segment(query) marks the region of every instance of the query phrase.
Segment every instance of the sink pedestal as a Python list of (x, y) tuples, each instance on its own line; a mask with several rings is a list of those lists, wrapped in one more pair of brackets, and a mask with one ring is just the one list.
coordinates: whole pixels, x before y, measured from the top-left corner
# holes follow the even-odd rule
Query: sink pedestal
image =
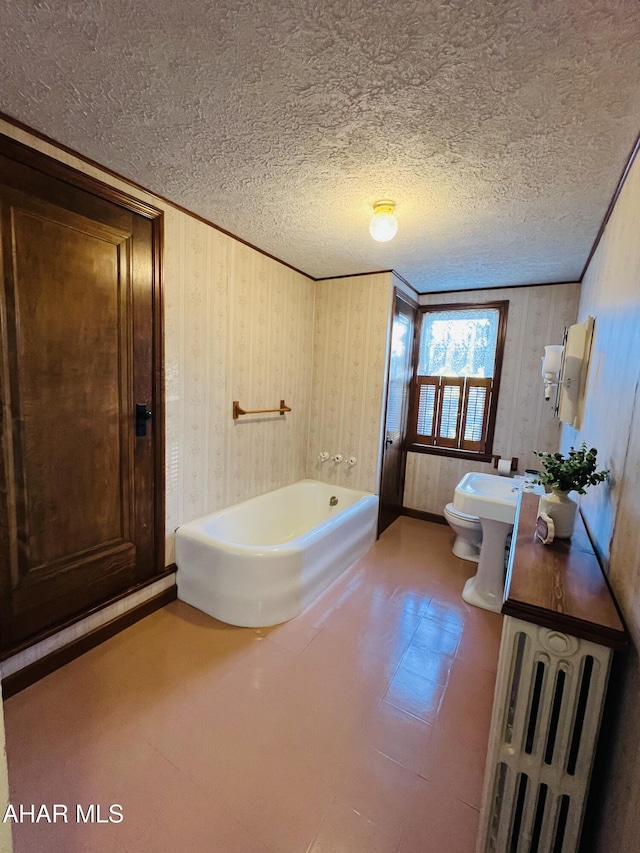
[[(453, 506), (461, 511), (480, 518), (483, 534), (477, 573), (465, 585), (462, 596), (467, 603), (496, 612), (501, 611), (503, 601), (505, 573), (505, 549), (506, 539), (513, 526), (519, 489), (511, 479), (478, 472), (468, 472), (460, 481), (454, 492)], [(544, 493), (543, 486), (535, 486), (535, 491), (539, 494)]]
[(513, 527), (512, 523), (480, 517), (483, 536), (478, 565), (477, 573), (466, 582), (462, 595), (465, 602), (495, 612), (500, 612), (503, 604), (505, 571), (505, 549), (507, 537)]

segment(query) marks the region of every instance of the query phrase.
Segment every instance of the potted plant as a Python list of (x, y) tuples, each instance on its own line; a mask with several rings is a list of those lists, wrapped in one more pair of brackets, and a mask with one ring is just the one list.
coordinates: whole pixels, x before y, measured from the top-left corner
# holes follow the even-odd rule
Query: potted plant
[(609, 470), (596, 471), (597, 448), (588, 449), (584, 441), (578, 449), (571, 447), (566, 456), (558, 452), (554, 453), (533, 451), (539, 457), (544, 470), (539, 476), (536, 482), (550, 487), (553, 492), (542, 497), (540, 501), (540, 510), (553, 518), (556, 538), (569, 538), (573, 532), (577, 507), (577, 503), (569, 497), (569, 492), (576, 491), (580, 494), (585, 494), (587, 486), (603, 482), (609, 474)]

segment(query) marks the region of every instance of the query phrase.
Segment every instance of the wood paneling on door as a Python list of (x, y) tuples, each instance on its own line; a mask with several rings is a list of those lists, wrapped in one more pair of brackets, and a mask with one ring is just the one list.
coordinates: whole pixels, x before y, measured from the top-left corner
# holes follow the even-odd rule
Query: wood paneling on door
[(1, 645), (6, 649), (48, 629), (151, 577), (162, 565), (158, 552), (156, 491), (165, 488), (156, 466), (157, 454), (162, 451), (162, 433), (151, 419), (144, 436), (136, 436), (135, 404), (146, 403), (158, 420), (162, 418), (161, 396), (155, 387), (155, 324), (153, 220), (6, 156), (0, 156), (1, 249), (2, 253), (1, 336), (2, 455), (0, 466)]

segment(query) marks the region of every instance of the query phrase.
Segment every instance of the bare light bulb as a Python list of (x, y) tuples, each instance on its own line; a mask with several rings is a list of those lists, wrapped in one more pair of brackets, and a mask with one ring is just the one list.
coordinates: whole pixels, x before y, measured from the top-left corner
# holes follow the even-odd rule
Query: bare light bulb
[(394, 202), (387, 200), (376, 201), (373, 206), (374, 214), (370, 222), (369, 230), (372, 237), (379, 242), (386, 242), (392, 239), (396, 235), (398, 228), (398, 223), (394, 214), (395, 206)]

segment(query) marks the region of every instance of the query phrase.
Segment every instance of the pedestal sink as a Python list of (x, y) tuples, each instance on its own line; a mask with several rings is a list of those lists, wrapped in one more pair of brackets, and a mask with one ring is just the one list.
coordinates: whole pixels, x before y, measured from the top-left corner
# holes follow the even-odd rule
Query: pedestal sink
[[(506, 539), (513, 526), (518, 496), (523, 482), (504, 477), (475, 472), (470, 472), (464, 476), (454, 491), (453, 505), (457, 510), (480, 517), (483, 534), (477, 572), (465, 585), (462, 596), (467, 603), (496, 612), (500, 612), (504, 595), (505, 551)], [(527, 487), (541, 495), (544, 491), (543, 486)]]

